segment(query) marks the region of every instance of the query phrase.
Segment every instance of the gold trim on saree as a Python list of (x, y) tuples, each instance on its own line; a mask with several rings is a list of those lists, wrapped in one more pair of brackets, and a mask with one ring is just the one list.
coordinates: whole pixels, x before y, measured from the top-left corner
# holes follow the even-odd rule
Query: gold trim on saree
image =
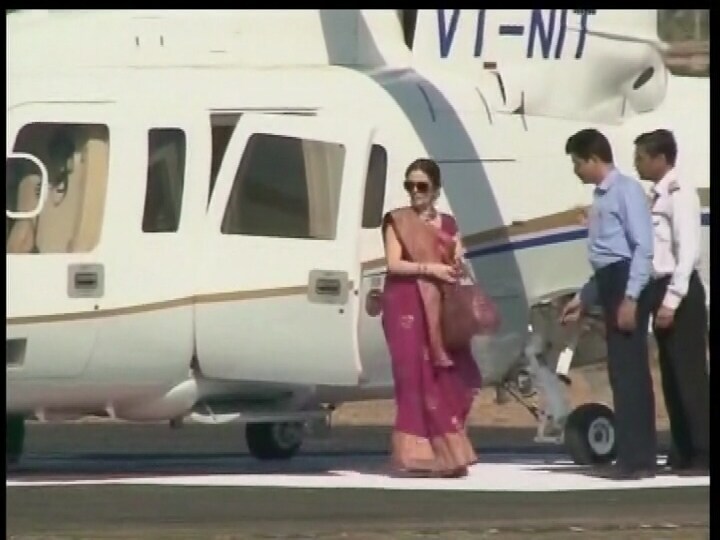
[(467, 435), (462, 431), (447, 434), (429, 439), (393, 430), (392, 439), (392, 453), (391, 457), (392, 465), (397, 469), (403, 471), (438, 473), (448, 473), (468, 467), (477, 461), (477, 456)]

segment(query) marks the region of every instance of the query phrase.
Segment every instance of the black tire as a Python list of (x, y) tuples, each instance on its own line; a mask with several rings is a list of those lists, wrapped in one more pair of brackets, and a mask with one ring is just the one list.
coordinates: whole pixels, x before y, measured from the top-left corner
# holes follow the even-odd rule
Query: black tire
[(303, 424), (293, 422), (281, 422), (279, 423), (251, 423), (246, 425), (246, 440), (249, 451), (256, 458), (262, 460), (280, 460), (289, 459), (297, 453), (302, 443)]
[(611, 463), (615, 458), (617, 451), (617, 445), (614, 414), (610, 408), (602, 404), (596, 403), (588, 403), (575, 408), (568, 417), (565, 425), (564, 438), (565, 447), (576, 465), (595, 465)]
[(17, 415), (8, 415), (6, 418), (6, 465), (12, 465), (18, 463), (23, 451), (25, 435), (25, 417)]

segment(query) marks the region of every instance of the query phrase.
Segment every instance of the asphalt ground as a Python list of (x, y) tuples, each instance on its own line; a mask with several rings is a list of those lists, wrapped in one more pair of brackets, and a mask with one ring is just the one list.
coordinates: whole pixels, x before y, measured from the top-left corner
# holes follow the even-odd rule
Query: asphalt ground
[[(640, 488), (601, 491), (509, 492), (352, 489), (307, 489), (303, 488), (124, 485), (6, 487), (7, 538), (180, 539), (317, 539), (374, 540), (378, 539), (551, 538), (684, 539), (709, 538), (709, 487)], [(253, 459), (248, 458), (241, 425), (210, 426), (190, 424), (176, 430), (160, 425), (74, 423), (70, 424), (28, 424), (24, 462), (7, 476), (34, 480), (111, 477), (117, 473), (146, 475), (161, 474), (171, 464), (195, 473), (208, 469), (217, 474), (237, 474), (242, 467), (252, 468)], [(308, 438), (299, 457), (345, 459), (380, 458), (386, 453), (390, 430), (381, 426), (337, 426), (328, 438)], [(471, 436), (480, 454), (496, 456), (512, 453), (539, 456), (559, 453), (559, 447), (532, 444), (533, 429), (472, 427)], [(661, 448), (667, 446), (667, 433), (660, 436)]]

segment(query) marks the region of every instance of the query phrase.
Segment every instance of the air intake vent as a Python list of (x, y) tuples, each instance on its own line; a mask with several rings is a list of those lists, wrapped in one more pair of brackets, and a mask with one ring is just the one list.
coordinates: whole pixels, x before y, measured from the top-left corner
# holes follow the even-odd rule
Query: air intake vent
[(19, 338), (17, 339), (12, 339), (6, 340), (6, 367), (15, 367), (23, 365), (25, 357), (27, 342), (26, 338)]

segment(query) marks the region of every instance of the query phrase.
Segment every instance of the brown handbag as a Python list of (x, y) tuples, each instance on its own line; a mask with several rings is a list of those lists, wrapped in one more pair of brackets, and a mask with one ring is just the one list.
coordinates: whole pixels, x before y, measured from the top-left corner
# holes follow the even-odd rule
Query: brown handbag
[(443, 290), (441, 310), (441, 323), (444, 345), (449, 350), (455, 350), (467, 346), (474, 335), (491, 334), (496, 332), (500, 324), (500, 316), (496, 305), (479, 285), (466, 279), (453, 284), (443, 284)]

